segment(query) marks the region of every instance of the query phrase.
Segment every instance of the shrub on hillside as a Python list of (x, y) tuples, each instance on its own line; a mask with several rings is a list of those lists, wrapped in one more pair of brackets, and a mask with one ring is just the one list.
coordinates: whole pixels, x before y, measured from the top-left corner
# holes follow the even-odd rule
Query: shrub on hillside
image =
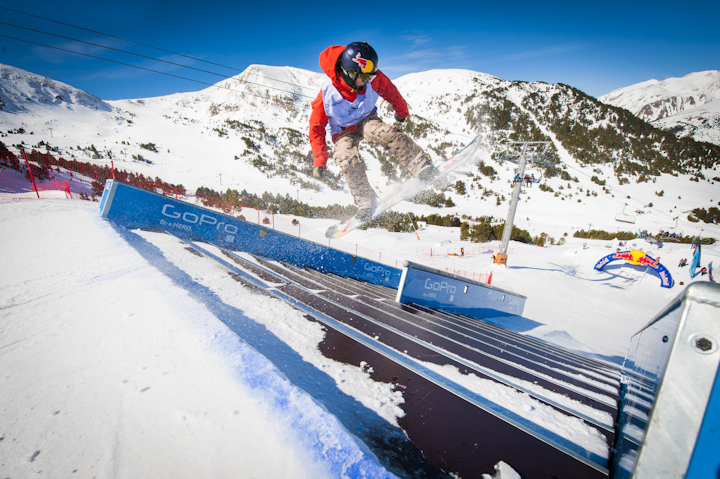
[(706, 223), (712, 223), (716, 224), (720, 223), (720, 210), (716, 207), (711, 207), (707, 210), (704, 208), (697, 208), (693, 209), (691, 214), (688, 215), (688, 219), (693, 222), (698, 222), (701, 220)]
[[(502, 239), (502, 235), (504, 230), (505, 224), (492, 225), (488, 222), (483, 222), (478, 224), (470, 225), (464, 221), (461, 225), (461, 235), (460, 239), (463, 241), (469, 241), (479, 243), (483, 243), (491, 241), (498, 241)], [(511, 234), (511, 240), (533, 245), (534, 240), (528, 231), (513, 226)]]
[(617, 239), (620, 240), (629, 240), (634, 239), (638, 236), (632, 232), (623, 231), (615, 233), (616, 232), (609, 232), (602, 230), (593, 230), (595, 229), (587, 231), (583, 230), (576, 231), (572, 237), (588, 239), (609, 240)]
[(155, 143), (149, 143), (151, 142), (147, 143), (140, 143), (139, 146), (140, 148), (145, 149), (149, 151), (157, 153), (158, 151), (156, 147)]

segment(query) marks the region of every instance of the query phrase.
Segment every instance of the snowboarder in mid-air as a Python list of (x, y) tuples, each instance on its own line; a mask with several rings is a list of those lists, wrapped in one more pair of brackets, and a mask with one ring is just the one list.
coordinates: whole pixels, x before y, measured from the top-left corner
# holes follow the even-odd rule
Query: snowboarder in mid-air
[(356, 41), (346, 46), (330, 46), (320, 54), (319, 63), (327, 76), (316, 99), (312, 103), (312, 113), (310, 119), (309, 138), (313, 155), (313, 174), (317, 179), (325, 176), (328, 154), (325, 133), (329, 133), (334, 144), (334, 160), (339, 165), (358, 208), (357, 217), (364, 221), (372, 216), (377, 196), (370, 185), (358, 148), (360, 141), (364, 139), (372, 143), (381, 145), (395, 156), (416, 177), (425, 182), (429, 182), (438, 174), (427, 153), (396, 126), (384, 123), (377, 115), (376, 103), (381, 97), (393, 106), (396, 121), (403, 122), (409, 115), (407, 103), (392, 82), (378, 67), (378, 57), (374, 49), (366, 43)]

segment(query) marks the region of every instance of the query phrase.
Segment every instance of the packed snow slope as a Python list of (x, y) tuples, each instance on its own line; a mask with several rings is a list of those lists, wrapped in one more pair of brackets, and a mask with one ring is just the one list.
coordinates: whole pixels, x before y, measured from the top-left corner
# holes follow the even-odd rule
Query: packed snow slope
[[(0, 467), (3, 477), (102, 477), (113, 478), (166, 477), (268, 477), (283, 478), (392, 477), (328, 412), (287, 379), (270, 361), (220, 322), (216, 314), (164, 272), (153, 267), (138, 251), (147, 243), (132, 232), (124, 235), (97, 215), (97, 202), (48, 200), (0, 203), (0, 240), (2, 244), (0, 290), (0, 411)], [(263, 324), (275, 323), (274, 334), (283, 337), (293, 336), (296, 353), (315, 357), (315, 367), (332, 369), (337, 383), (365, 390), (365, 396), (372, 400), (374, 384), (365, 372), (323, 362), (316, 346), (323, 333), (317, 323), (310, 324), (299, 312), (279, 301), (260, 301), (217, 268), (196, 270), (184, 268), (199, 283), (213, 280), (217, 293), (231, 291), (235, 320), (253, 323), (262, 336)]]
[[(0, 353), (2, 398), (0, 432), (0, 468), (5, 476), (65, 477), (75, 472), (104, 477), (211, 476), (280, 477), (391, 477), (368, 451), (325, 410), (317, 405), (266, 357), (271, 354), (222, 326), (222, 311), (213, 310), (201, 299), (221, 298), (244, 323), (285, 354), (301, 357), (312, 369), (325, 372), (335, 394), (355, 400), (389, 425), (395, 421), (402, 396), (370, 381), (368, 371), (327, 361), (317, 350), (323, 330), (289, 307), (242, 289), (223, 270), (182, 252), (162, 234), (119, 230), (97, 216), (97, 203), (65, 200), (0, 201), (0, 269)], [(507, 267), (494, 266), (488, 254), (471, 254), (463, 258), (421, 254), (444, 241), (469, 251), (478, 244), (460, 241), (460, 228), (429, 226), (416, 233), (392, 233), (377, 229), (353, 232), (347, 240), (392, 257), (420, 262), (434, 267), (493, 273), (493, 285), (528, 296), (523, 321), (504, 321), (502, 326), (619, 364), (625, 356), (630, 337), (692, 280), (677, 261), (691, 256), (690, 246), (667, 244), (659, 250), (640, 239), (622, 247), (642, 249), (665, 264), (679, 285), (667, 291), (647, 269), (616, 264), (602, 273), (593, 270), (594, 264), (620, 244), (572, 238), (577, 230), (632, 231), (670, 229), (720, 239), (718, 225), (688, 222), (692, 209), (718, 206), (717, 167), (713, 162), (690, 164), (685, 172), (647, 177), (618, 175), (613, 163), (584, 163), (558, 141), (542, 111), (531, 104), (557, 97), (569, 116), (589, 122), (588, 128), (614, 125), (595, 102), (562, 85), (510, 82), (480, 73), (461, 70), (434, 71), (404, 76), (396, 81), (414, 116), (403, 126), (438, 162), (482, 132), (489, 146), (511, 134), (494, 126), (506, 120), (517, 129), (553, 141), (565, 175), (549, 176), (522, 194), (514, 224), (536, 236), (546, 232), (556, 245), (544, 248), (513, 243)], [(7, 66), (0, 67), (0, 140), (12, 150), (17, 145), (117, 167), (185, 186), (191, 195), (197, 187), (288, 195), (310, 205), (351, 204), (353, 200), (341, 181), (330, 185), (313, 179), (306, 134), (311, 101), (316, 95), (323, 76), (299, 69), (254, 65), (238, 76), (201, 91), (154, 98), (105, 102), (72, 87)], [(507, 216), (514, 165), (486, 154), (481, 165), (456, 176), (443, 191), (456, 206), (440, 208), (405, 202), (396, 211), (457, 216), (491, 216), (498, 222)], [(363, 145), (370, 180), (380, 194), (394, 187), (403, 170), (386, 166), (384, 152)], [(334, 220), (300, 218), (303, 228), (322, 233)], [(140, 253), (154, 250), (168, 267), (157, 269)], [(717, 245), (703, 249), (703, 266), (717, 257)], [(633, 217), (634, 224), (616, 222), (619, 213)], [(379, 112), (389, 122), (393, 113), (382, 103)]]
[(652, 80), (621, 88), (598, 98), (603, 102), (627, 109), (640, 118), (660, 128), (670, 130), (681, 136), (690, 136), (699, 141), (704, 141), (720, 144), (720, 70), (691, 73), (681, 78), (670, 78), (662, 81)]
[[(66, 477), (74, 473), (103, 477), (275, 477), (394, 477), (326, 410), (295, 384), (304, 377), (323, 378), (323, 394), (354, 401), (391, 426), (401, 414), (402, 393), (371, 380), (368, 370), (330, 361), (318, 351), (324, 329), (284, 303), (245, 290), (219, 266), (186, 251), (184, 245), (169, 235), (121, 229), (98, 217), (97, 203), (74, 200), (0, 201), (0, 269), (0, 366), (1, 370), (0, 468), (6, 477)], [(630, 337), (683, 289), (661, 289), (659, 279), (644, 268), (615, 265), (600, 273), (592, 269), (597, 260), (615, 250), (616, 242), (569, 240), (567, 245), (541, 248), (512, 242), (508, 268), (492, 264), (488, 254), (468, 254), (464, 258), (415, 254), (446, 240), (470, 252), (475, 244), (459, 241), (459, 229), (431, 226), (412, 234), (373, 229), (356, 233), (363, 246), (441, 269), (456, 267), (493, 272), (493, 285), (527, 295), (524, 320), (499, 319), (503, 326), (619, 365), (626, 353)], [(680, 258), (691, 256), (689, 245), (665, 245), (660, 251), (639, 239), (624, 247), (643, 249), (666, 265), (677, 282), (691, 283), (687, 268), (676, 267)], [(720, 261), (717, 245), (703, 249), (703, 263)], [(305, 227), (323, 231), (333, 221), (316, 219), (305, 222)], [(478, 386), (472, 377), (453, 372), (471, 390)], [(240, 327), (236, 332), (225, 327), (229, 314)], [(306, 364), (299, 372), (282, 368), (289, 364)]]
[[(391, 477), (342, 425), (274, 367), (248, 338), (238, 338), (204, 302), (188, 292), (200, 287), (229, 305), (248, 330), (258, 327), (276, 343), (272, 354), (296, 355), (330, 377), (335, 386), (393, 424), (402, 395), (370, 380), (368, 371), (327, 360), (316, 349), (323, 336), (322, 328), (287, 305), (241, 288), (221, 268), (184, 251), (174, 238), (157, 233), (129, 232), (100, 219), (96, 203), (72, 200), (29, 200), (0, 202), (0, 239), (4, 246), (0, 261), (0, 352), (3, 423), (0, 432), (0, 466), (7, 477), (64, 477), (75, 472), (107, 477), (196, 477), (200, 475), (258, 477)], [(508, 268), (491, 264), (488, 254), (426, 258), (415, 254), (415, 247), (426, 248), (447, 240), (470, 251), (474, 244), (460, 241), (458, 228), (428, 227), (415, 234), (371, 230), (359, 232), (362, 244), (402, 259), (421, 261), (441, 269), (450, 264), (493, 270), (493, 284), (528, 296), (524, 315), (530, 322), (506, 320), (503, 326), (618, 364), (623, 360), (631, 336), (682, 290), (660, 288), (659, 279), (644, 268), (617, 265), (601, 273), (592, 269), (596, 261), (613, 250), (612, 242), (570, 240), (568, 245), (539, 248), (516, 244)], [(643, 248), (666, 264), (677, 281), (691, 282), (686, 268), (676, 267), (680, 258), (691, 256), (688, 245), (667, 245), (658, 251), (640, 239), (626, 247)], [(142, 252), (155, 247), (172, 267), (156, 268)], [(324, 230), (332, 220), (311, 220), (306, 227)], [(715, 246), (704, 249), (704, 263), (720, 256)]]

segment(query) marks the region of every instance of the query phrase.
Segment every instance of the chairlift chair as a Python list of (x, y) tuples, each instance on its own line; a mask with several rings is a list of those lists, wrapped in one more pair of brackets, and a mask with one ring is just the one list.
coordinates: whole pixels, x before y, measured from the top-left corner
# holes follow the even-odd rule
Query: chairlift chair
[(529, 166), (526, 170), (526, 174), (530, 176), (534, 176), (533, 184), (534, 183), (539, 183), (542, 178), (543, 178), (542, 169), (537, 166), (533, 164)]
[(615, 220), (619, 222), (634, 224), (635, 222), (636, 217), (634, 215), (626, 214), (625, 211), (625, 207), (628, 206), (626, 202), (623, 208), (622, 213), (620, 213), (615, 216)]
[(676, 220), (675, 221), (675, 226), (666, 228), (663, 229), (664, 233), (671, 237), (674, 233), (674, 236), (682, 238), (683, 236), (683, 230), (678, 227), (678, 218), (680, 217), (676, 217), (672, 219)]
[(549, 151), (551, 142), (547, 141), (539, 141), (535, 142), (514, 142), (504, 145), (505, 149), (498, 153), (496, 157), (500, 160), (504, 161), (508, 161), (518, 164), (523, 154), (527, 159), (528, 168), (532, 165), (539, 170), (539, 165), (548, 166), (553, 166), (559, 163)]

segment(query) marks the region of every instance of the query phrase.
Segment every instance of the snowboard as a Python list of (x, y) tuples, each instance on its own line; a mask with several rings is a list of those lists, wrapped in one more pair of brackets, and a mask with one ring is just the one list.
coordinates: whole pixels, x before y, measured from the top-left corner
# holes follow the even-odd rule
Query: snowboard
[(405, 181), (394, 190), (390, 194), (379, 200), (371, 217), (363, 221), (354, 216), (340, 223), (333, 225), (326, 231), (325, 236), (331, 239), (338, 238), (346, 234), (380, 215), (397, 204), (417, 194), (454, 171), (458, 168), (468, 163), (475, 155), (480, 146), (482, 139), (480, 134), (460, 151), (448, 159), (437, 167), (438, 173), (431, 181), (425, 183), (416, 178)]

